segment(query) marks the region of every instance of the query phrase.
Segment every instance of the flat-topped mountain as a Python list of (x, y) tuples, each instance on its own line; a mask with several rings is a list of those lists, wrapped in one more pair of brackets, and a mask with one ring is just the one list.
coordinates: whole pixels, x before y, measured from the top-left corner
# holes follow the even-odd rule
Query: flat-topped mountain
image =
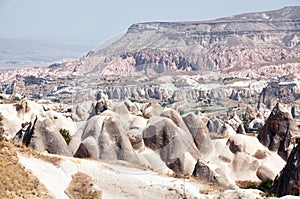
[[(196, 84), (203, 82), (203, 77), (206, 83), (230, 77), (270, 80), (270, 78), (279, 78), (286, 76), (299, 77), (300, 71), (300, 6), (283, 8), (279, 10), (244, 14), (207, 21), (171, 22), (153, 22), (132, 24), (125, 35), (104, 49), (95, 52), (91, 51), (84, 57), (79, 60), (67, 62), (60, 64), (53, 64), (48, 67), (42, 68), (20, 69), (0, 74), (0, 80), (10, 86), (17, 76), (21, 82), (22, 78), (33, 77), (44, 79), (46, 92), (41, 89), (40, 93), (46, 94), (56, 90), (55, 80), (68, 85), (77, 85), (79, 89), (105, 86), (156, 85), (153, 77), (168, 76), (172, 77), (185, 75), (192, 76)], [(169, 83), (170, 78), (161, 78), (160, 83)], [(210, 72), (214, 72), (213, 79), (207, 80), (210, 76)], [(43, 88), (42, 84), (37, 89)], [(183, 80), (189, 82), (191, 80)]]
[[(103, 50), (91, 54), (78, 65), (77, 70), (88, 71), (92, 71), (102, 75), (119, 75), (154, 74), (171, 71), (197, 71), (201, 69), (228, 71), (238, 71), (272, 65), (285, 65), (291, 63), (290, 68), (297, 67), (300, 59), (300, 7), (287, 7), (279, 10), (238, 15), (230, 17), (207, 21), (177, 22), (151, 22), (134, 24), (129, 27), (127, 33), (117, 41)], [(260, 76), (264, 71), (259, 71)]]

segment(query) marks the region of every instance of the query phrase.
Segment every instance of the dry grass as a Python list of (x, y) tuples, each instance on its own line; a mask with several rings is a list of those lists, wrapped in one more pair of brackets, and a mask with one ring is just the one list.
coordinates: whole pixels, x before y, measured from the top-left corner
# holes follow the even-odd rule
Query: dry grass
[(257, 186), (261, 183), (259, 182), (245, 181), (236, 181), (236, 185), (243, 189), (248, 189), (250, 185), (254, 185)]
[(13, 142), (13, 145), (19, 150), (17, 150), (18, 152), (26, 157), (28, 157), (32, 156), (38, 159), (40, 159), (44, 161), (52, 164), (57, 167), (59, 167), (60, 166), (61, 158), (57, 157), (52, 154), (46, 155), (35, 150), (30, 147), (26, 147), (26, 146), (20, 143)]
[(101, 191), (94, 188), (93, 185), (92, 178), (89, 176), (81, 172), (78, 172), (72, 176), (72, 180), (65, 192), (71, 199), (101, 199), (102, 197), (102, 193)]
[(40, 183), (40, 182), (30, 171), (26, 170), (24, 166), (20, 164), (17, 155), (17, 148), (11, 143), (6, 140), (2, 140), (0, 143), (0, 198), (51, 198), (47, 190), (44, 185)]

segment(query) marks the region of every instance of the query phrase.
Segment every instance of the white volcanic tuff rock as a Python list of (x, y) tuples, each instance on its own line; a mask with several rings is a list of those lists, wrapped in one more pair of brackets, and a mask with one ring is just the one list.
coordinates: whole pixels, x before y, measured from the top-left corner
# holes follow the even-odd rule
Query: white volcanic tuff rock
[(256, 174), (256, 171), (259, 166), (259, 161), (255, 158), (252, 156), (245, 153), (238, 153), (234, 155), (236, 156), (235, 157), (232, 162), (231, 168), (232, 172), (231, 177), (232, 175), (233, 179), (241, 181), (246, 181), (250, 179), (252, 180), (250, 181), (259, 181), (259, 179)]
[(226, 190), (222, 193), (220, 195), (218, 198), (221, 199), (242, 199), (240, 198), (249, 199), (255, 199), (264, 198), (261, 191), (254, 189), (239, 189), (237, 190)]
[(275, 153), (271, 152), (265, 159), (263, 159), (260, 165), (257, 170), (257, 176), (260, 180), (275, 179), (275, 178), (278, 174), (278, 170), (279, 171), (283, 168), (286, 163), (280, 156)]
[[(201, 199), (214, 198), (218, 198), (219, 194), (216, 190), (209, 194), (201, 194), (201, 192), (205, 192), (213, 188), (208, 185), (191, 179), (185, 179), (169, 177), (164, 175), (159, 175), (153, 171), (134, 168), (127, 166), (120, 166), (118, 163), (114, 164), (85, 159), (77, 159), (60, 156), (53, 156), (61, 159), (59, 166), (55, 166), (48, 162), (32, 157), (29, 158), (21, 155), (18, 155), (20, 163), (24, 165), (25, 168), (29, 170), (43, 183), (54, 198), (68, 198), (65, 192), (72, 179), (72, 175), (78, 172), (81, 172), (91, 177), (93, 182), (93, 186), (102, 192), (102, 197), (114, 199), (115, 198), (147, 198), (151, 199), (162, 198), (182, 198), (184, 192), (187, 198), (197, 198)], [(236, 190), (242, 196), (246, 194), (251, 196), (251, 193), (255, 193), (253, 199), (257, 196), (257, 190)]]
[(189, 132), (189, 130), (186, 125), (179, 113), (175, 110), (170, 108), (165, 108), (167, 109), (164, 109), (161, 115), (162, 117), (166, 117), (172, 120), (176, 126), (177, 126), (186, 132)]
[(162, 107), (156, 102), (153, 102), (149, 103), (144, 107), (143, 112), (143, 117), (147, 119), (148, 119), (154, 116), (160, 116), (163, 111)]
[(234, 113), (234, 116), (226, 122), (231, 125), (236, 131), (238, 127), (242, 124), (243, 124), (243, 123), (237, 115), (238, 114)]
[(98, 100), (95, 106), (95, 113), (96, 115), (100, 115), (103, 112), (107, 110), (110, 110), (111, 109), (111, 105), (110, 101), (103, 99), (99, 99), (101, 100)]
[(220, 134), (222, 133), (224, 122), (220, 119), (214, 116), (210, 118), (209, 118), (207, 122), (205, 123), (207, 123), (208, 131), (210, 132), (214, 132)]
[(220, 134), (227, 136), (230, 136), (236, 134), (236, 132), (231, 125), (230, 125), (226, 123), (224, 123), (222, 128)]
[(84, 101), (77, 105), (76, 104), (75, 110), (72, 116), (73, 120), (78, 121), (84, 121), (88, 119), (94, 111), (94, 102), (90, 101)]
[[(195, 164), (200, 155), (191, 135), (189, 132), (186, 132), (175, 125), (172, 120), (164, 117), (151, 117), (149, 120), (147, 125), (143, 132), (143, 138), (145, 145), (160, 154), (161, 159), (167, 164), (167, 166), (177, 173), (190, 174), (193, 170)], [(186, 166), (186, 162), (191, 162), (192, 164)]]
[(203, 180), (208, 181), (226, 188), (233, 189), (235, 185), (235, 184), (222, 168), (219, 168), (212, 164), (208, 164), (200, 161), (197, 161), (193, 172), (192, 175), (199, 178), (201, 180)]
[(128, 131), (130, 127), (131, 122), (134, 116), (134, 115), (131, 114), (127, 108), (124, 102), (115, 102), (113, 103), (112, 104), (112, 110), (117, 117), (119, 117), (119, 118), (122, 123), (122, 124), (126, 131)]
[(260, 143), (257, 138), (238, 134), (237, 135), (231, 136), (226, 143), (229, 148), (231, 152), (235, 154), (232, 164), (233, 172), (236, 176), (236, 179), (240, 180), (244, 180), (249, 179), (252, 174), (253, 181), (254, 179), (258, 180), (258, 178), (262, 180), (268, 179), (273, 179), (276, 177), (276, 173), (284, 166), (285, 162), (282, 158), (275, 153), (271, 152)]
[(221, 175), (226, 178), (229, 179), (232, 184), (235, 184), (234, 181), (254, 181), (258, 182), (267, 178), (274, 179), (276, 175), (284, 166), (285, 162), (277, 153), (271, 152), (258, 141), (257, 138), (241, 134), (231, 135), (228, 139), (221, 139), (213, 140), (214, 149), (210, 155), (204, 158), (205, 162), (209, 162), (208, 167), (212, 171), (217, 175)]
[(8, 137), (13, 137), (20, 128), (22, 123), (33, 121), (37, 115), (39, 121), (46, 119), (50, 119), (53, 124), (54, 131), (59, 132), (60, 129), (65, 129), (69, 131), (71, 135), (75, 134), (76, 130), (76, 126), (71, 119), (58, 112), (51, 109), (45, 111), (43, 105), (30, 100), (22, 100), (21, 102), (14, 104), (0, 104), (0, 111), (4, 118), (3, 125), (4, 123), (5, 132)]
[(206, 156), (213, 150), (213, 146), (209, 135), (208, 130), (206, 126), (202, 121), (201, 118), (193, 113), (189, 113), (185, 115), (183, 115), (183, 120), (185, 123), (194, 140), (196, 146), (201, 154)]
[(107, 160), (126, 160), (124, 161), (139, 163), (139, 161), (130, 142), (125, 129), (124, 128), (121, 121), (117, 117), (111, 116), (94, 116), (88, 121), (84, 128), (81, 136), (82, 142), (85, 147), (90, 153), (93, 158), (97, 158)]
[(256, 137), (246, 136), (239, 134), (235, 134), (237, 135), (230, 136), (226, 144), (232, 152), (233, 153), (243, 152), (248, 154), (253, 155), (255, 154), (257, 150), (265, 150), (265, 147), (260, 143)]
[(73, 156), (70, 149), (62, 136), (59, 131), (56, 131), (56, 127), (55, 123), (51, 120), (50, 119), (46, 119), (42, 121), (37, 121), (37, 122), (33, 128), (34, 128), (34, 133), (32, 138), (30, 144), (33, 148), (39, 151), (46, 151), (53, 154), (57, 154), (69, 156)]
[(136, 116), (132, 121), (130, 125), (130, 128), (128, 132), (128, 135), (130, 139), (132, 145), (135, 150), (137, 150), (142, 149), (142, 148), (144, 145), (142, 137), (142, 132), (144, 128), (145, 128), (147, 124), (147, 120), (144, 118), (140, 116)]

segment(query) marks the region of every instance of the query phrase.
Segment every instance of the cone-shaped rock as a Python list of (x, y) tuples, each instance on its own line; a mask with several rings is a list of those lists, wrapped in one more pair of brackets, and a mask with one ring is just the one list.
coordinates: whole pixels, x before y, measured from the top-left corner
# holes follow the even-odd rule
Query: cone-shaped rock
[(261, 143), (267, 147), (272, 151), (275, 151), (286, 161), (290, 153), (293, 148), (295, 142), (295, 138), (300, 135), (298, 131), (298, 128), (290, 113), (279, 103), (277, 103), (266, 122), (262, 130), (258, 135), (258, 138)]

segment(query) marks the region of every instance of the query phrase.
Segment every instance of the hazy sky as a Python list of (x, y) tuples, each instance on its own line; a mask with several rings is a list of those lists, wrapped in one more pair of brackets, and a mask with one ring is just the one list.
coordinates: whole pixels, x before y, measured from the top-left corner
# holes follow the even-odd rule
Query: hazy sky
[(287, 6), (300, 5), (300, 0), (150, 0), (109, 0), (105, 1), (101, 0), (0, 0), (0, 37), (13, 38), (23, 38), (37, 40), (45, 40), (69, 43), (96, 45), (102, 41), (112, 36), (126, 31), (129, 26), (133, 23), (151, 21), (170, 21), (201, 20), (212, 19), (242, 13), (278, 9)]

